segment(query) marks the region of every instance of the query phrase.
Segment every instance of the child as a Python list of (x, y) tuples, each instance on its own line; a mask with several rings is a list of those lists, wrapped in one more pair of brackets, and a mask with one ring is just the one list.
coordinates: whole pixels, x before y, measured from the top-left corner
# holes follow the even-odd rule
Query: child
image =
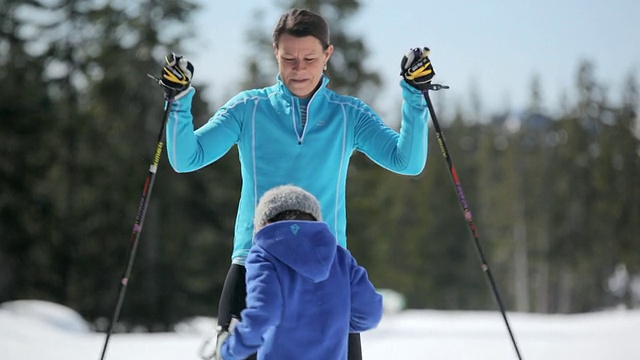
[(244, 359), (257, 351), (257, 359), (332, 359), (347, 359), (348, 332), (361, 332), (376, 327), (382, 316), (382, 297), (375, 290), (364, 268), (358, 265), (348, 250), (338, 245), (327, 224), (322, 221), (320, 204), (314, 196), (301, 188), (291, 185), (274, 187), (263, 195), (256, 209), (254, 221), (255, 231), (254, 242), (246, 260), (247, 308), (241, 312), (241, 319), (231, 332), (219, 337), (215, 359), (227, 360)]

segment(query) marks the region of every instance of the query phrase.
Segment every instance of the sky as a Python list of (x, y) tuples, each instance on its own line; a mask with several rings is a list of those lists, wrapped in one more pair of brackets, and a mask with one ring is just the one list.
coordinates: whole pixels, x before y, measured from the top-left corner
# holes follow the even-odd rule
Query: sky
[[(517, 356), (499, 312), (409, 310), (385, 314), (377, 329), (362, 333), (363, 358), (367, 360), (413, 359), (448, 360), (517, 360)], [(638, 339), (640, 332), (640, 310), (611, 310), (602, 312), (568, 315), (554, 315), (510, 313), (508, 317), (523, 360), (621, 360), (636, 359), (640, 350)], [(22, 300), (0, 304), (0, 360), (99, 360), (105, 340), (105, 334), (90, 331), (86, 322), (73, 310), (54, 303)], [(149, 334), (145, 333), (113, 334), (108, 344), (105, 360), (200, 360), (198, 354), (202, 343), (213, 333), (215, 318), (194, 318), (179, 324), (174, 332)]]
[[(480, 114), (487, 114), (508, 109), (518, 111), (527, 106), (533, 77), (538, 75), (542, 82), (543, 105), (550, 112), (560, 110), (562, 94), (568, 94), (571, 100), (580, 61), (588, 60), (595, 65), (596, 79), (610, 87), (610, 98), (615, 101), (629, 74), (633, 73), (640, 82), (640, 20), (640, 1), (634, 0), (514, 0), (431, 0), (361, 0), (361, 9), (350, 21), (348, 27), (352, 34), (362, 37), (371, 54), (363, 60), (366, 67), (376, 70), (383, 76), (384, 86), (377, 102), (371, 105), (382, 114), (397, 109), (399, 102), (399, 64), (403, 55), (412, 47), (427, 46), (431, 49), (431, 59), (437, 75), (434, 82), (446, 84), (452, 88), (445, 94), (437, 94), (443, 101), (474, 110), (471, 94), (478, 94), (481, 103)], [(196, 66), (194, 85), (202, 81), (213, 88), (204, 94), (207, 100), (220, 104), (240, 90), (237, 84), (243, 76), (248, 29), (252, 20), (252, 11), (260, 6), (267, 11), (263, 20), (269, 37), (282, 11), (266, 1), (201, 1), (202, 7), (193, 22), (195, 31), (184, 53)]]

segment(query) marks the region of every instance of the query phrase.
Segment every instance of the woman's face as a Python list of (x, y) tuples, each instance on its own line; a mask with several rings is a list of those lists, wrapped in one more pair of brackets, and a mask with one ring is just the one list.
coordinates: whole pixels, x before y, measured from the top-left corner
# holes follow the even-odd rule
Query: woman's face
[(277, 47), (274, 43), (274, 51), (278, 65), (280, 75), (284, 83), (293, 94), (301, 98), (310, 97), (321, 79), (324, 67), (333, 51), (333, 46), (331, 45), (324, 51), (320, 41), (313, 36), (297, 37), (287, 34), (282, 34), (279, 39)]

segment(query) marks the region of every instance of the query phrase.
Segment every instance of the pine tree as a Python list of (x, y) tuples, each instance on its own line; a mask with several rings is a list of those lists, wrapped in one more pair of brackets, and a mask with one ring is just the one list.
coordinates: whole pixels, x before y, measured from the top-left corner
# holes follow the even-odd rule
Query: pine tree
[(52, 140), (48, 136), (58, 118), (53, 110), (54, 104), (46, 89), (44, 80), (45, 64), (41, 58), (35, 57), (29, 49), (30, 42), (35, 40), (36, 36), (20, 36), (20, 29), (39, 26), (34, 21), (20, 14), (25, 7), (22, 1), (3, 1), (0, 5), (3, 25), (0, 30), (0, 80), (5, 86), (0, 87), (0, 165), (0, 261), (0, 302), (22, 297), (32, 297), (45, 296), (47, 287), (48, 259), (43, 253), (48, 245), (41, 240), (48, 238), (48, 227), (55, 222), (52, 203), (43, 187), (42, 175), (52, 166), (53, 156), (49, 149)]

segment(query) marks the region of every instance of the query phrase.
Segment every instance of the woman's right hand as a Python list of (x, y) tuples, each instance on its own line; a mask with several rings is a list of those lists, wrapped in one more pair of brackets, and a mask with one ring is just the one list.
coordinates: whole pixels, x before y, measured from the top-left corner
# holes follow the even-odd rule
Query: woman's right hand
[(164, 58), (166, 63), (163, 68), (160, 80), (166, 99), (178, 99), (188, 92), (194, 72), (194, 67), (187, 59), (172, 53)]

